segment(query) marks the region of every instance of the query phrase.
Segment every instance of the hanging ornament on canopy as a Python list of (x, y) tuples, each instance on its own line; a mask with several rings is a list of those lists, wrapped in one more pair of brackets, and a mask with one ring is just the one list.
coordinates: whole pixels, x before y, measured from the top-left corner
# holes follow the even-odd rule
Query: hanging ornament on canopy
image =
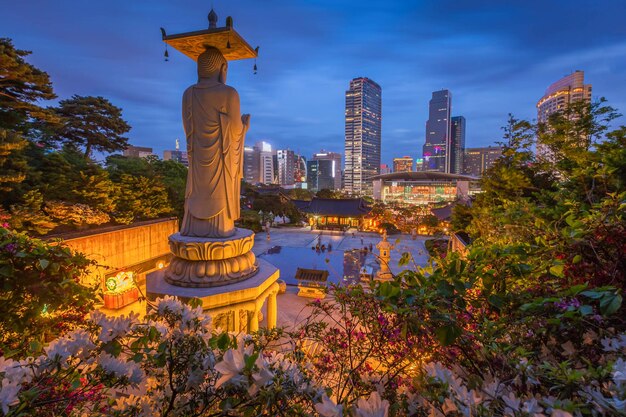
[(259, 50), (259, 46), (258, 45), (255, 49), (255, 59), (253, 69), (255, 76), (257, 73), (257, 59)]

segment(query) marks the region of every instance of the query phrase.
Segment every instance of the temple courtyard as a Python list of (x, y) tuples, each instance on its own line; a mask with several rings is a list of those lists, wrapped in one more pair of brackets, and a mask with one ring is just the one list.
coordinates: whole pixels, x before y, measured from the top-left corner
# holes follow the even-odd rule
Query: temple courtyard
[[(277, 296), (277, 326), (291, 328), (309, 317), (306, 304), (313, 299), (298, 296), (297, 280), (295, 278), (297, 268), (328, 270), (328, 283), (346, 283), (355, 281), (354, 274), (358, 274), (364, 266), (373, 273), (378, 269), (376, 244), (381, 241), (381, 236), (376, 233), (359, 232), (354, 229), (346, 232), (312, 231), (308, 228), (271, 228), (269, 240), (265, 232), (256, 233), (254, 246), (252, 250), (257, 257), (270, 263), (280, 270), (280, 279), (286, 282), (287, 286), (286, 292)], [(408, 234), (390, 235), (388, 239), (394, 246), (389, 264), (391, 270), (395, 275), (404, 269), (427, 265), (428, 253), (424, 246), (427, 236), (419, 236), (414, 240)], [(132, 311), (144, 315), (146, 310), (146, 302), (136, 302), (118, 310), (103, 310), (114, 315), (127, 314)], [(407, 265), (402, 267), (398, 265), (403, 252), (409, 252), (412, 256), (412, 261)], [(268, 318), (264, 315), (259, 327), (266, 327)], [(139, 282), (140, 290), (145, 294), (146, 282)], [(261, 312), (267, 312), (264, 305)], [(373, 252), (368, 252), (371, 244)]]

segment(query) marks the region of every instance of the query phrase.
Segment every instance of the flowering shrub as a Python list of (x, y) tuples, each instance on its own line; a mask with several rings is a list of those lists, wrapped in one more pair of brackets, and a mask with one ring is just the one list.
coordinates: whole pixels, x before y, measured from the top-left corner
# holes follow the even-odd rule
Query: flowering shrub
[(46, 340), (55, 337), (76, 326), (91, 309), (96, 298), (96, 289), (81, 285), (80, 280), (92, 262), (81, 255), (72, 253), (69, 248), (62, 245), (53, 245), (29, 237), (23, 233), (17, 233), (4, 227), (0, 227), (0, 355), (8, 356), (38, 353)]

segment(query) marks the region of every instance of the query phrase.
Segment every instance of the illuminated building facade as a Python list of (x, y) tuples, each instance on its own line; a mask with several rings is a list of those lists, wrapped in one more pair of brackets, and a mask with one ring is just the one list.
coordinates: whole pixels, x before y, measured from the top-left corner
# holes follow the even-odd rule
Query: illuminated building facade
[(502, 147), (489, 146), (491, 147), (467, 148), (464, 153), (463, 174), (475, 177), (481, 177), (487, 169), (489, 169), (502, 154)]
[(404, 156), (402, 157), (393, 159), (393, 172), (412, 172), (413, 170), (413, 158), (409, 156)]
[(463, 170), (463, 160), (465, 148), (465, 141), (466, 119), (462, 116), (457, 116), (451, 118), (451, 130), (450, 153), (450, 173), (462, 174)]
[(245, 181), (251, 184), (271, 184), (275, 183), (275, 174), (272, 149), (270, 144), (266, 142), (261, 141), (256, 143), (253, 147), (245, 147), (243, 161), (244, 165), (243, 169), (243, 173)]
[(348, 192), (355, 195), (372, 195), (372, 184), (370, 177), (378, 175), (380, 171), (381, 147), (382, 93), (381, 87), (375, 82), (368, 78), (362, 77), (353, 79), (350, 83), (350, 88), (345, 93), (345, 158), (344, 189)]
[(123, 150), (123, 156), (130, 157), (134, 157), (145, 158), (149, 156), (154, 155), (153, 148), (147, 147), (142, 147), (130, 145)]
[[(546, 90), (543, 97), (537, 102), (537, 119), (539, 123), (545, 123), (551, 114), (563, 110), (571, 103), (583, 100), (587, 102), (591, 102), (592, 88), (592, 84), (584, 84), (584, 71), (575, 71), (575, 72), (557, 81), (549, 86)], [(551, 159), (550, 151), (541, 143), (537, 143), (536, 151), (537, 157)]]
[(295, 152), (291, 150), (288, 149), (284, 150), (277, 150), (276, 154), (277, 156), (278, 184), (282, 186), (289, 186), (294, 185), (296, 177), (295, 172), (297, 165), (297, 161)]
[(325, 151), (323, 150), (318, 153), (314, 154), (312, 160), (307, 162), (307, 178), (308, 188), (317, 191), (324, 189), (337, 190), (341, 189), (342, 182), (341, 165), (341, 161), (342, 157), (340, 153)]
[(451, 172), (450, 154), (451, 128), (451, 94), (449, 90), (440, 90), (432, 93), (432, 97), (429, 103), (429, 117), (426, 123), (426, 132), (425, 143), (423, 147), (424, 171)]
[(404, 172), (375, 176), (373, 180), (373, 195), (375, 199), (388, 203), (399, 203), (417, 205), (427, 205), (437, 203), (454, 201), (458, 199), (466, 200), (470, 196), (480, 191), (477, 179), (472, 177), (456, 174), (433, 172)]

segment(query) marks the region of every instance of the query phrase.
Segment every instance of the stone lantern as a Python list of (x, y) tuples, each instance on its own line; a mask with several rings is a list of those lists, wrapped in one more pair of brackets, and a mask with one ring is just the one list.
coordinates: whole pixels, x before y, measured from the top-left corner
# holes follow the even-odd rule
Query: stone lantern
[(376, 274), (374, 279), (381, 281), (387, 281), (393, 279), (392, 273), (389, 267), (390, 257), (390, 252), (394, 249), (394, 245), (391, 244), (387, 239), (387, 234), (386, 229), (383, 233), (383, 240), (379, 242), (376, 246), (379, 252), (379, 256), (380, 270)]

